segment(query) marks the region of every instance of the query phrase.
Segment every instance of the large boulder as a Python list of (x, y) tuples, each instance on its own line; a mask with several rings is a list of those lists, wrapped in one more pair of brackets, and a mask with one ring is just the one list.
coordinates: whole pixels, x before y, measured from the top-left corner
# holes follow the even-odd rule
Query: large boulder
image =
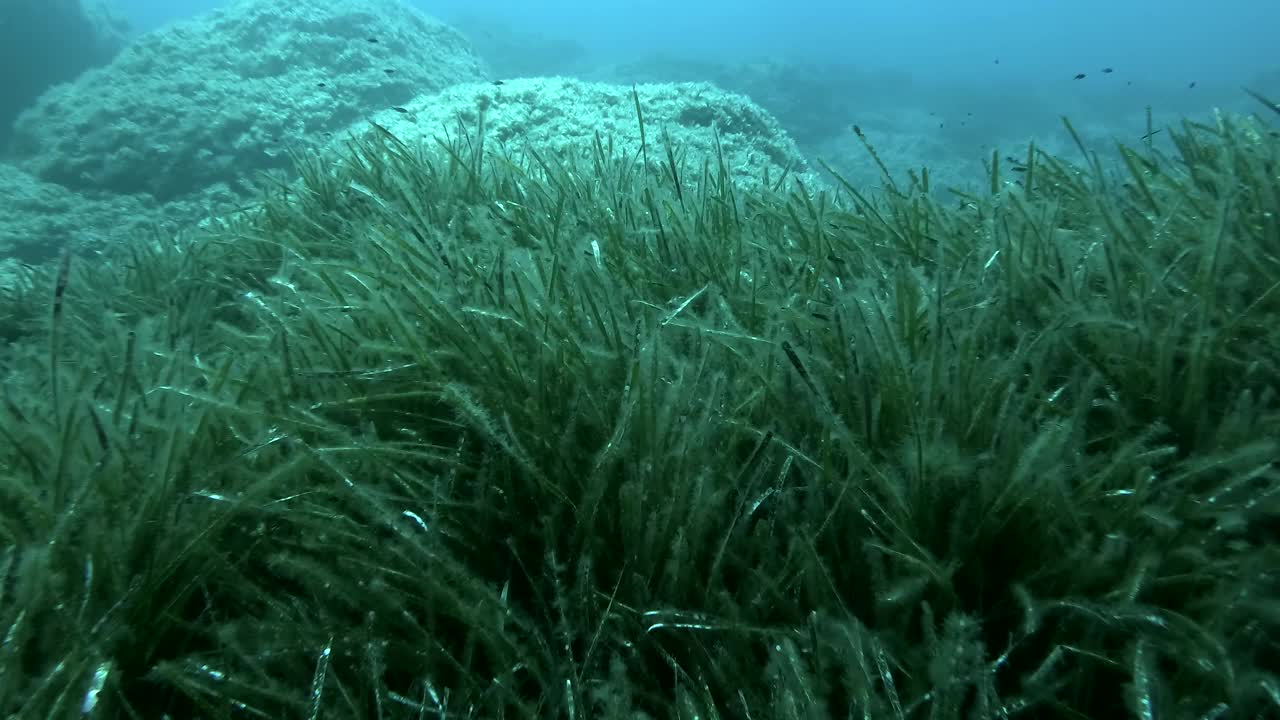
[(3, 0), (0, 4), (0, 68), (5, 68), (4, 81), (0, 86), (0, 149), (8, 143), (15, 118), (51, 86), (74, 79), (87, 69), (107, 63), (125, 43), (126, 25), (102, 3), (85, 4), (80, 0)]
[[(646, 152), (651, 164), (658, 167), (668, 162), (667, 149), (671, 149), (687, 179), (700, 178), (706, 162), (714, 173), (721, 158), (731, 179), (740, 187), (758, 187), (789, 175), (813, 183), (820, 182), (794, 141), (771, 114), (746, 97), (707, 83), (653, 83), (630, 86), (551, 77), (510, 79), (501, 84), (473, 83), (456, 85), (437, 92), (419, 95), (396, 110), (377, 113), (371, 119), (403, 141), (435, 148), (449, 136), (477, 133), (483, 125), (486, 147), (518, 157), (531, 150), (546, 158), (589, 159), (596, 135), (622, 155), (639, 159)], [(356, 123), (348, 135), (374, 131), (368, 122)], [(638, 100), (645, 124), (644, 148), (636, 106)], [(344, 135), (335, 136), (334, 145), (342, 144)]]
[[(163, 234), (175, 233), (219, 210), (240, 205), (241, 200), (225, 188), (212, 188), (201, 195), (161, 204), (145, 194), (125, 195), (79, 193), (57, 184), (45, 182), (8, 163), (0, 162), (0, 183), (4, 196), (0, 204), (0, 258), (13, 259), (21, 263), (38, 264), (57, 257), (65, 248), (73, 248), (80, 252), (92, 253), (130, 238), (158, 231)], [(0, 277), (0, 289), (5, 285)]]
[(375, 109), (396, 105), (422, 93), (484, 78), (485, 71), (462, 34), (396, 0), (242, 0), (225, 9), (142, 36), (107, 64), (47, 93), (17, 120), (11, 151), (14, 164), (40, 178), (81, 192), (142, 193), (162, 202), (197, 194), (216, 184), (238, 185), (262, 171), (290, 168), (289, 149), (314, 145)]

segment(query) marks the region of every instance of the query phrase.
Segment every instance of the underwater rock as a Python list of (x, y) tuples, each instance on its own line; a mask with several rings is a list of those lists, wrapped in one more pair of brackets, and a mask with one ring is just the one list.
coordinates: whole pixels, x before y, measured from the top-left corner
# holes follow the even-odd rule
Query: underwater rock
[(53, 183), (44, 182), (11, 164), (0, 162), (0, 188), (4, 188), (5, 201), (0, 204), (0, 257), (30, 264), (37, 264), (55, 258), (64, 247), (72, 246), (92, 250), (112, 241), (122, 240), (131, 233), (141, 233), (163, 220), (153, 202), (144, 196), (87, 196)]
[[(637, 98), (644, 118), (646, 154), (654, 167), (666, 167), (668, 148), (673, 152), (679, 170), (692, 180), (701, 179), (705, 161), (714, 177), (721, 156), (730, 177), (739, 187), (757, 187), (789, 173), (815, 185), (821, 182), (812, 172), (802, 152), (773, 115), (748, 98), (706, 82), (650, 83), (628, 86), (555, 77), (512, 79), (496, 84), (490, 82), (462, 84), (434, 93), (422, 94), (400, 106), (383, 110), (371, 119), (410, 145), (423, 141), (435, 146), (434, 137), (476, 133), (483, 113), (484, 140), (488, 149), (502, 148), (518, 157), (525, 148), (545, 156), (590, 153), (597, 133), (606, 149), (611, 142), (618, 154), (639, 159), (642, 154), (640, 125), (636, 110)], [(371, 130), (366, 120), (352, 126), (352, 134)]]
[(86, 4), (80, 0), (7, 0), (0, 4), (0, 68), (5, 68), (5, 81), (0, 88), (0, 149), (8, 143), (13, 120), (51, 86), (72, 80), (89, 68), (105, 64), (124, 46), (127, 25), (103, 3)]
[(290, 168), (290, 149), (319, 144), (324, 133), (341, 130), (374, 108), (401, 103), (421, 93), (487, 77), (465, 38), (453, 29), (394, 0), (242, 0), (225, 9), (140, 36), (110, 62), (46, 93), (15, 122), (11, 160), (40, 179), (79, 191), (148, 195), (162, 202), (190, 196), (218, 183), (233, 184), (267, 170)]

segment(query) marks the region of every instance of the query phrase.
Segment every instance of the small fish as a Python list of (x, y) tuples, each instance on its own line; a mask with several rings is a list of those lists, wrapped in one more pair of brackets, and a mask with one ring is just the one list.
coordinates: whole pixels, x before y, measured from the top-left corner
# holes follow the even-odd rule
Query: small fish
[(1114, 72), (1113, 68), (1109, 67), (1105, 67), (1100, 71), (1105, 74), (1109, 74)]
[(502, 86), (504, 83), (504, 81), (500, 79), (496, 79), (498, 80), (493, 80), (492, 83), (495, 86)]
[(378, 44), (379, 42), (378, 38), (374, 37), (369, 37), (365, 39), (367, 40), (366, 41), (371, 44)]
[(994, 64), (998, 65), (999, 63), (1000, 65), (1000, 61), (998, 58), (994, 60)]
[(1084, 73), (1079, 73), (1074, 76), (1075, 81), (1076, 80), (1080, 80), (1086, 78), (1086, 74)]
[(323, 82), (318, 82), (316, 85), (317, 88), (323, 88), (327, 87), (327, 84)]
[(1162, 131), (1162, 129), (1157, 129), (1152, 131), (1141, 136), (1140, 140), (1145, 140), (1149, 139), (1155, 135)]
[(410, 112), (407, 108), (400, 106), (394, 106), (390, 109), (402, 114), (407, 114)]
[(1027, 172), (1028, 168), (1022, 161), (1008, 154), (1004, 159), (1005, 162), (1009, 164), (1009, 168), (1011, 171), (1020, 173)]
[(1194, 89), (1196, 86), (1196, 81), (1191, 81), (1188, 86), (1189, 89)]
[(387, 68), (383, 70), (384, 73), (389, 76), (395, 74), (396, 70), (393, 68)]

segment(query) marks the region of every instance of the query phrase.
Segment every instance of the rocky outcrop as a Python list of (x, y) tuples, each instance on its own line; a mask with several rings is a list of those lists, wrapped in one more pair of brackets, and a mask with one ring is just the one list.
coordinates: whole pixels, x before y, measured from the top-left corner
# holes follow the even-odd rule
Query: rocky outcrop
[(80, 192), (148, 195), (161, 203), (190, 196), (215, 185), (252, 181), (260, 172), (290, 169), (290, 150), (317, 144), (369, 113), (454, 84), (479, 80), (486, 75), (463, 35), (395, 0), (242, 0), (225, 9), (139, 37), (110, 62), (46, 93), (15, 123), (11, 160), (33, 176)]
[[(657, 83), (628, 86), (553, 77), (512, 79), (501, 83), (463, 83), (433, 94), (422, 94), (395, 110), (378, 113), (371, 119), (406, 143), (436, 149), (451, 137), (473, 136), (483, 127), (485, 147), (495, 152), (508, 153), (518, 158), (531, 150), (543, 157), (590, 163), (595, 138), (624, 157), (649, 160), (654, 167), (664, 167), (670, 149), (686, 179), (700, 179), (705, 168), (718, 174), (720, 160), (729, 176), (739, 187), (757, 187), (790, 175), (814, 184), (818, 182), (800, 149), (774, 117), (746, 97), (707, 83)], [(354, 125), (346, 134), (358, 134), (373, 130), (367, 121)], [(635, 103), (640, 103), (646, 132), (643, 142)], [(340, 153), (341, 143), (335, 138), (333, 150)]]
[(87, 69), (107, 63), (124, 46), (126, 25), (103, 4), (86, 4), (80, 0), (6, 0), (0, 3), (0, 68), (4, 68), (4, 82), (0, 84), (0, 149), (8, 144), (13, 122), (20, 112), (34, 103), (41, 94), (54, 85), (73, 80)]

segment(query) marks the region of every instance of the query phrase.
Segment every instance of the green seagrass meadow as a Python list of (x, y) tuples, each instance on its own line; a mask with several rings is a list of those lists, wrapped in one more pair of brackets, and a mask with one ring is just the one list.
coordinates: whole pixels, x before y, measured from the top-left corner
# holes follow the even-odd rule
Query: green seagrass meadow
[(994, 154), (980, 193), (941, 194), (923, 170), (877, 190), (779, 177), (741, 188), (721, 157), (690, 157), (651, 128), (641, 154), (622, 154), (603, 136), (578, 157), (504, 153), (477, 127), (459, 127), (433, 144), (409, 144), (377, 126), (351, 139), (342, 158), (298, 153), (299, 182), (273, 184), (253, 208), (175, 237), (158, 235), (33, 270), (0, 299), (3, 385), (0, 414), (0, 715), (15, 718), (742, 718), (747, 719), (1280, 718), (1280, 140), (1264, 118), (1221, 114), (1168, 130), (1168, 145), (1080, 149), (1069, 159), (1031, 149), (1013, 165)]

